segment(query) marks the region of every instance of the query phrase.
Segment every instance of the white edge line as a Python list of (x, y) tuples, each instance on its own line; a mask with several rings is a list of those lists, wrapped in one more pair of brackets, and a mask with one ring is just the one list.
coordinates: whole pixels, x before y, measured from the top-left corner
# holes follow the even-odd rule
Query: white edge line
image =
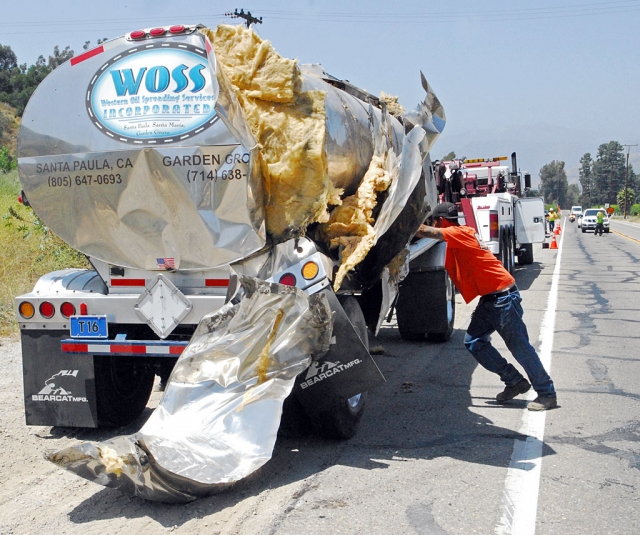
[[(527, 436), (526, 440), (515, 440), (510, 465), (508, 469), (503, 493), (501, 517), (495, 529), (496, 535), (534, 535), (535, 531), (542, 459), (543, 442), (546, 418), (546, 411), (536, 412), (524, 410), (519, 434)], [(551, 369), (551, 365), (562, 251), (564, 236), (563, 231), (558, 249), (547, 306), (542, 320), (539, 339), (540, 343), (539, 357), (548, 373)], [(527, 399), (535, 398), (535, 394), (532, 390)]]

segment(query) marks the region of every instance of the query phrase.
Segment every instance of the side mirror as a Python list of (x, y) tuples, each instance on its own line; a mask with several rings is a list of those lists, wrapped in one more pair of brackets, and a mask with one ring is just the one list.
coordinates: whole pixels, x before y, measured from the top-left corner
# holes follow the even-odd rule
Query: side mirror
[(525, 173), (524, 175), (525, 187), (527, 189), (531, 189), (531, 176), (529, 173)]

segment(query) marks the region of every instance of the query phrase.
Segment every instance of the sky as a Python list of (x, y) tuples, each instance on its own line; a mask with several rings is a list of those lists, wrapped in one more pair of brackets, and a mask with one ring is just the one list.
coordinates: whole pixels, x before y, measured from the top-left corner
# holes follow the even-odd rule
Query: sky
[[(444, 106), (447, 118), (445, 130), (432, 149), (432, 158), (440, 158), (453, 150), (458, 157), (486, 158), (517, 153), (519, 170), (531, 172), (535, 185), (541, 166), (554, 160), (565, 161), (570, 184), (577, 181), (580, 156), (588, 152), (594, 157), (600, 144), (614, 140), (631, 146), (640, 143), (640, 0), (597, 1), (591, 0), (398, 0), (392, 2), (379, 0), (287, 0), (220, 2), (196, 0), (111, 0), (107, 2), (32, 0), (5, 3), (0, 24), (0, 44), (11, 47), (21, 63), (34, 64), (40, 54), (47, 58), (57, 44), (62, 49), (69, 46), (79, 55), (86, 41), (115, 38), (136, 29), (175, 24), (237, 24), (243, 21), (224, 15), (242, 8), (263, 20), (253, 27), (262, 38), (270, 40), (279, 54), (306, 63), (321, 63), (327, 72), (377, 95), (382, 91), (397, 96), (405, 109), (412, 109), (425, 97), (419, 80), (421, 70)], [(627, 147), (636, 172), (640, 171), (640, 146)]]

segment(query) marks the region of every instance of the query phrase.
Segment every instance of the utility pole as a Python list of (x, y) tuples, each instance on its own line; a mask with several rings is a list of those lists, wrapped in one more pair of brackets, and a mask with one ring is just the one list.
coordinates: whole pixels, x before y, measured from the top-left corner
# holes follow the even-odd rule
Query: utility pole
[(627, 196), (628, 179), (629, 171), (629, 154), (631, 146), (638, 146), (638, 144), (620, 144), (624, 147), (627, 147), (626, 164), (625, 189), (624, 187), (624, 219), (628, 218), (627, 217), (627, 203), (628, 205)]
[(258, 24), (262, 23), (262, 17), (257, 18), (252, 16), (251, 11), (244, 12), (244, 8), (239, 11), (236, 8), (233, 13), (228, 12), (223, 15), (233, 18), (241, 18), (245, 20), (245, 24), (248, 29), (252, 23)]

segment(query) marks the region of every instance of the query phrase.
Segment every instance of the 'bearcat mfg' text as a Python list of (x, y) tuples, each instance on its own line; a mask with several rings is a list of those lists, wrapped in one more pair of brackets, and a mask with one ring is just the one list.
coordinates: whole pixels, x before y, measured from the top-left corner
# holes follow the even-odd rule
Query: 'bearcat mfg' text
[(363, 362), (359, 359), (356, 359), (346, 364), (339, 364), (327, 370), (316, 375), (305, 381), (300, 384), (301, 388), (304, 389), (341, 372)]

